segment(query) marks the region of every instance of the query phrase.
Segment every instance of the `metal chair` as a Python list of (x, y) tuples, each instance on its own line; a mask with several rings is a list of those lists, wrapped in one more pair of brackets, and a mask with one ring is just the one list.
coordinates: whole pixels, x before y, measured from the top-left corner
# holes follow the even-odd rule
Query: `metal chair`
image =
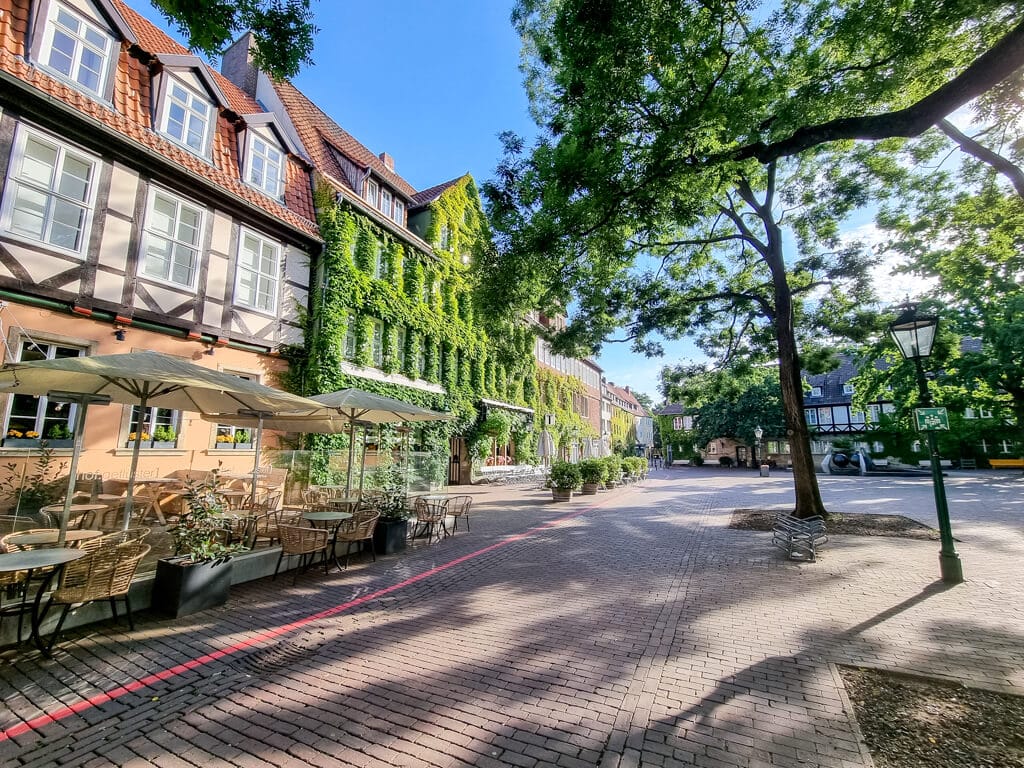
[(438, 540), (448, 533), (445, 524), (445, 518), (447, 514), (447, 500), (435, 499), (430, 500), (419, 497), (415, 501), (415, 509), (416, 523), (413, 538), (418, 538), (426, 534), (428, 542), (432, 540), (436, 529), (440, 528)]
[[(316, 528), (286, 525), (279, 525), (278, 530), (282, 547), (273, 577), (275, 580), (284, 556), (300, 556), (300, 566), (304, 571), (312, 564), (314, 555), (321, 554), (324, 565), (325, 574), (328, 574), (328, 560), (327, 553), (330, 540), (331, 532), (324, 528)], [(297, 570), (293, 577), (293, 584), (297, 578)]]
[(118, 620), (117, 599), (123, 600), (130, 630), (135, 631), (129, 596), (130, 585), (140, 562), (151, 549), (149, 545), (133, 542), (100, 547), (86, 556), (65, 566), (61, 574), (57, 589), (52, 593), (39, 617), (40, 624), (53, 604), (65, 606), (48, 644), (43, 651), (48, 655), (56, 642), (68, 614), (74, 606), (80, 606), (100, 600), (109, 600), (114, 620)]

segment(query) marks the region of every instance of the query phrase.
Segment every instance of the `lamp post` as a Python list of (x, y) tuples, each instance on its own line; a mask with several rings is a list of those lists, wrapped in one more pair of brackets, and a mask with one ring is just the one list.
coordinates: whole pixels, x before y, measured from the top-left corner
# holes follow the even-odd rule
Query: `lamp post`
[[(921, 363), (922, 358), (931, 356), (938, 325), (938, 317), (934, 315), (917, 315), (916, 305), (909, 304), (902, 307), (903, 311), (888, 327), (889, 332), (904, 358), (914, 361), (920, 400), (923, 407), (931, 407), (932, 403)], [(939, 560), (942, 581), (950, 583), (960, 583), (964, 580), (961, 562), (955, 549), (936, 438), (934, 429), (925, 430), (927, 435), (936, 507), (940, 531), (941, 545)]]
[(763, 435), (763, 430), (758, 424), (754, 430), (755, 441), (754, 454), (754, 466), (759, 468), (759, 464), (765, 463), (762, 457), (761, 442)]

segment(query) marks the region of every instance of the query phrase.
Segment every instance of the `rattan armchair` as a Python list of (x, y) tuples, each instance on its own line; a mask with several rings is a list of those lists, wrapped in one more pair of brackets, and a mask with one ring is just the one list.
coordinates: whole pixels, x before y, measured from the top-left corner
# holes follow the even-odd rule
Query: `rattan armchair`
[(73, 607), (103, 600), (110, 601), (114, 621), (118, 621), (117, 599), (123, 600), (130, 630), (135, 631), (129, 596), (130, 585), (139, 564), (150, 550), (151, 546), (137, 542), (102, 546), (84, 557), (65, 566), (61, 574), (57, 588), (51, 595), (39, 618), (39, 625), (53, 604), (64, 605), (63, 610), (44, 652), (48, 654), (57, 640), (67, 616)]
[(336, 543), (346, 543), (345, 562), (345, 568), (347, 568), (353, 545), (360, 545), (364, 542), (369, 541), (371, 545), (369, 549), (375, 563), (375, 554), (372, 544), (372, 540), (375, 529), (381, 514), (370, 506), (364, 506), (357, 509), (350, 520), (344, 521), (339, 525), (335, 537)]
[(468, 495), (453, 496), (448, 500), (447, 513), (453, 517), (452, 532), (458, 530), (459, 519), (465, 519), (467, 533), (470, 530), (469, 525), (469, 518), (473, 497)]
[(418, 496), (414, 504), (416, 523), (413, 538), (426, 535), (428, 542), (433, 539), (436, 530), (439, 539), (448, 534), (445, 525), (445, 520), (447, 513), (447, 501), (440, 499), (428, 500)]
[[(330, 539), (330, 531), (326, 529), (286, 525), (279, 525), (278, 530), (282, 547), (274, 574), (275, 580), (284, 556), (300, 556), (300, 566), (304, 571), (314, 560), (314, 556), (318, 554), (322, 556), (325, 574), (328, 572), (328, 560), (327, 556)], [(297, 572), (293, 577), (293, 583), (297, 576)]]
[(0, 573), (0, 625), (4, 616), (18, 616), (17, 642), (21, 643), (24, 617), (28, 609), (27, 605), (28, 571), (17, 571)]

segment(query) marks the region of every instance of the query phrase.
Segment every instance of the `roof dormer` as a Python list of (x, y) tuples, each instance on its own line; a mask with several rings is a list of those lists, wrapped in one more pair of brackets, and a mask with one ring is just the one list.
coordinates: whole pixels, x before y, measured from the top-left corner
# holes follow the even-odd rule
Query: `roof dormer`
[(161, 67), (154, 77), (153, 92), (153, 123), (158, 133), (183, 148), (205, 159), (210, 159), (212, 142), (220, 109), (228, 106), (228, 101), (205, 64), (197, 56), (174, 54), (157, 54)]
[(31, 37), (28, 43), (31, 60), (42, 69), (78, 90), (103, 101), (111, 102), (120, 41), (137, 42), (134, 34), (112, 4), (105, 0), (41, 0), (35, 5)]
[(287, 155), (298, 155), (298, 150), (286, 133), (273, 113), (242, 115), (246, 128), (239, 133), (239, 147), (240, 171), (242, 180), (275, 200), (283, 200), (285, 191)]

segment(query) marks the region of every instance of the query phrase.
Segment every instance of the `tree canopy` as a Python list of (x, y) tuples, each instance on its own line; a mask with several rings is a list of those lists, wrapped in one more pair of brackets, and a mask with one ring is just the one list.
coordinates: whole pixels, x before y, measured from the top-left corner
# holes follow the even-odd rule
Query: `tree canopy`
[(254, 53), (255, 64), (277, 80), (296, 76), (302, 66), (312, 64), (313, 37), (317, 30), (312, 22), (311, 0), (153, 0), (154, 6), (187, 36), (189, 48), (211, 57), (218, 57), (236, 37), (248, 30), (252, 31), (257, 47)]

